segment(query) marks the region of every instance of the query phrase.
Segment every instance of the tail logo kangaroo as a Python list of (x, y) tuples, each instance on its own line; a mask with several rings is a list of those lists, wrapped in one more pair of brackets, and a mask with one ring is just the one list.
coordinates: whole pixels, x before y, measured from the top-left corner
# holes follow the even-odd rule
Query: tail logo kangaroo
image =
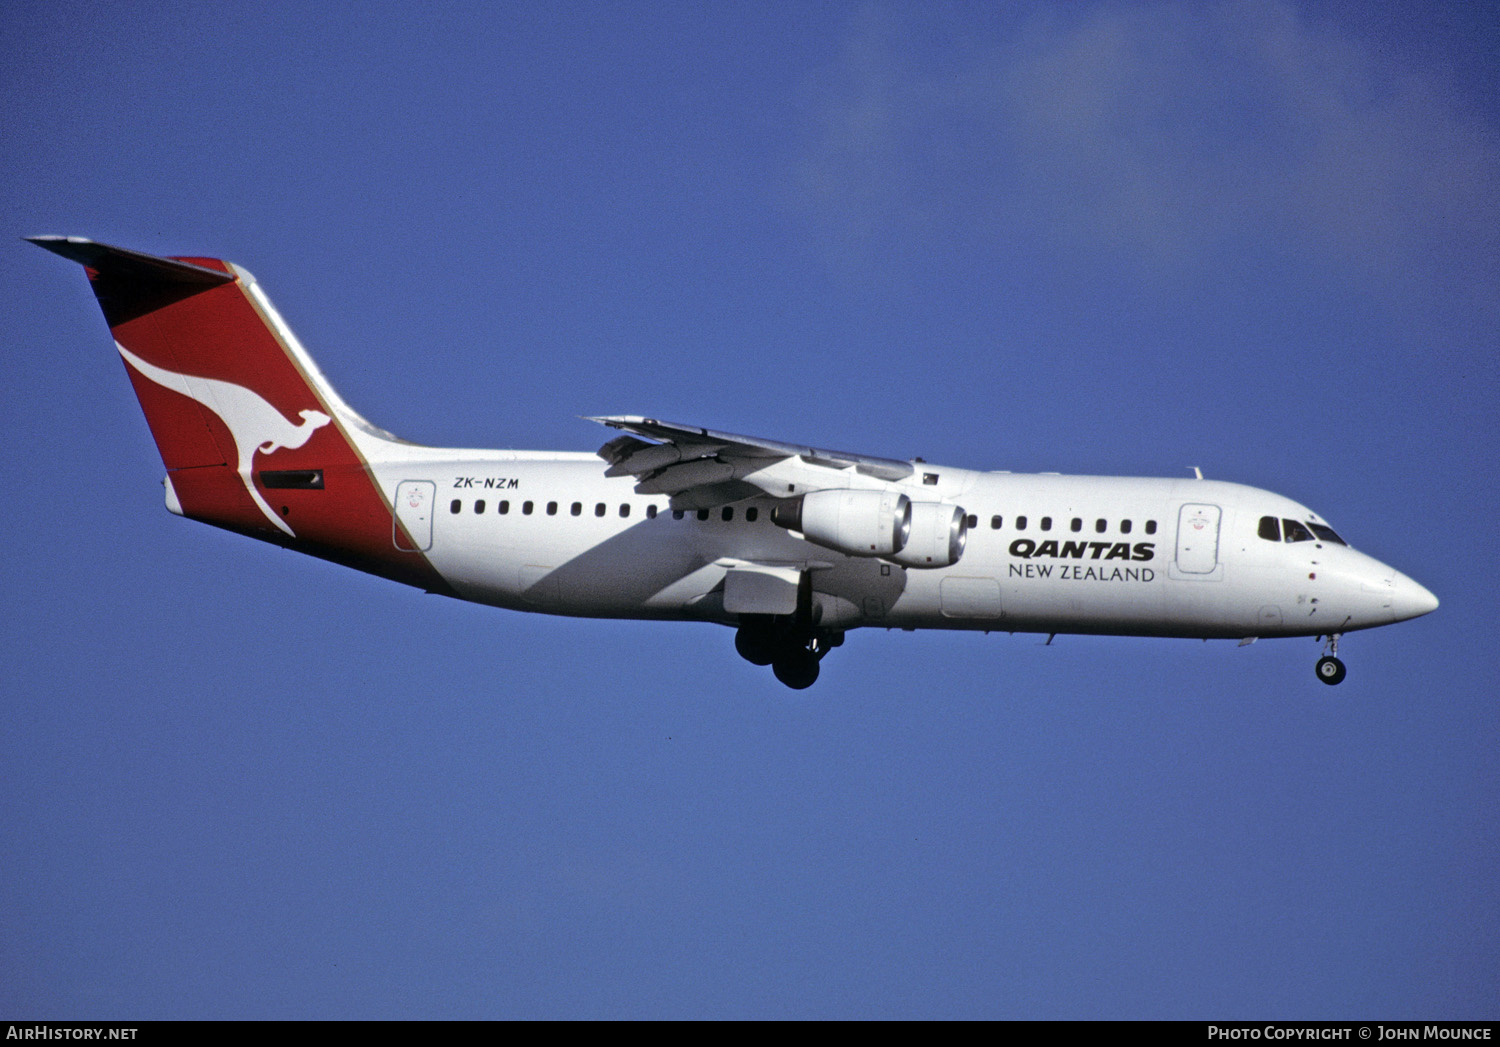
[(154, 383), (195, 400), (218, 417), (230, 432), (236, 446), (238, 472), (248, 494), (269, 521), (287, 535), (295, 537), (295, 533), (267, 504), (254, 486), (251, 470), (255, 453), (269, 455), (283, 448), (294, 449), (302, 447), (316, 430), (330, 423), (332, 419), (321, 411), (310, 409), (300, 411), (301, 423), (293, 423), (261, 396), (245, 387), (222, 380), (174, 373), (150, 364), (117, 343), (118, 350), (131, 367)]

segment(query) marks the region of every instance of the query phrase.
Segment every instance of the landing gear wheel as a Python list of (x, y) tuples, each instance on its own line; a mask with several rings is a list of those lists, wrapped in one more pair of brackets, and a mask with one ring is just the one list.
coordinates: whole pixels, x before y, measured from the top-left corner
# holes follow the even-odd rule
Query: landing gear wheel
[(1318, 660), (1315, 671), (1318, 678), (1326, 684), (1332, 685), (1340, 684), (1346, 677), (1346, 668), (1343, 662), (1335, 656), (1325, 656)]
[(789, 688), (800, 690), (811, 686), (818, 678), (820, 670), (818, 655), (805, 648), (791, 648), (779, 652), (772, 664), (775, 677)]
[(771, 664), (777, 652), (774, 635), (768, 630), (741, 627), (736, 633), (735, 642), (736, 649), (740, 656), (754, 665), (763, 666)]

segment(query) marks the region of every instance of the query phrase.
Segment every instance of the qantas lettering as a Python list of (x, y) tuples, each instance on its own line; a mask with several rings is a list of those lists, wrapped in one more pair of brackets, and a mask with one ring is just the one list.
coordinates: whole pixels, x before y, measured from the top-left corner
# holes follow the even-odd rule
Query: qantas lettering
[(1040, 543), (1024, 538), (1013, 541), (1009, 547), (1010, 554), (1021, 559), (1040, 557), (1104, 560), (1123, 560), (1146, 561), (1154, 559), (1154, 543), (1146, 542), (1136, 543), (1133, 547), (1127, 542), (1104, 542), (1062, 541), (1048, 540)]

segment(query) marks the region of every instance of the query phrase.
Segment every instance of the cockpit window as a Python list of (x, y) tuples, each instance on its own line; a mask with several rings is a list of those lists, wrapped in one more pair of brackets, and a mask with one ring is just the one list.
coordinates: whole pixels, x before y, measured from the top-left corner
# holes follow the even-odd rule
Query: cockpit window
[(1308, 525), (1319, 539), (1341, 545), (1348, 545), (1332, 528), (1325, 525), (1309, 522)]
[(1275, 542), (1281, 542), (1281, 536), (1279, 520), (1272, 516), (1262, 516), (1259, 522), (1258, 534), (1260, 538)]
[(1286, 519), (1282, 521), (1284, 532), (1284, 541), (1291, 543), (1314, 540), (1314, 535), (1302, 524), (1292, 519)]

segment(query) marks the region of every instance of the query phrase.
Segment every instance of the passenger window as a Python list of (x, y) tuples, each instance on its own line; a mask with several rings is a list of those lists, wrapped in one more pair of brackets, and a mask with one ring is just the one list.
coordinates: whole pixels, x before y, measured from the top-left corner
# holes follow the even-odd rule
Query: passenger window
[(1016, 530), (1021, 531), (1025, 531), (1027, 524), (1027, 518), (1025, 515), (1016, 517), (1015, 526)]
[(621, 503), (619, 510), (619, 514), (621, 518), (627, 518), (630, 516), (631, 508), (629, 503)]
[(582, 506), (578, 501), (571, 504), (570, 511), (573, 516), (578, 516), (581, 514)]
[(1258, 536), (1262, 539), (1275, 542), (1281, 542), (1280, 525), (1278, 519), (1272, 516), (1264, 516), (1259, 519)]
[(1157, 529), (1157, 523), (1153, 520), (1147, 520), (1145, 527), (1145, 534), (1155, 534)]
[(534, 502), (527, 500), (529, 501), (524, 502), (522, 509), (523, 515), (532, 515), (534, 508)]
[(1081, 518), (1073, 518), (1070, 522), (1070, 530), (1075, 533), (1081, 532), (1083, 524)]
[(709, 516), (709, 510), (705, 508), (697, 511), (697, 519), (700, 521), (706, 521)]
[(486, 503), (484, 500), (476, 500), (474, 507), (474, 512), (480, 515), (484, 514)]
[(1002, 516), (996, 515), (991, 517), (990, 526), (992, 530), (998, 530), (1002, 528)]
[(1096, 533), (1104, 534), (1107, 529), (1107, 521), (1104, 519), (1097, 519), (1095, 525)]
[(450, 503), (450, 512), (453, 514), (458, 514), (461, 510), (461, 500), (455, 499)]
[(596, 517), (603, 517), (607, 511), (605, 503), (596, 503), (595, 512)]
[(758, 518), (758, 507), (752, 506), (745, 509), (745, 520), (748, 522), (755, 522)]
[(1120, 530), (1122, 534), (1130, 534), (1132, 531), (1132, 520), (1126, 519), (1121, 521)]
[(682, 520), (685, 514), (683, 510), (672, 510), (672, 516), (674, 520)]
[(1051, 517), (1043, 517), (1040, 522), (1041, 531), (1050, 531), (1052, 527), (1053, 521)]
[(978, 524), (978, 518), (976, 514), (968, 514), (966, 521), (966, 526), (969, 528), (976, 528)]
[(646, 514), (648, 519), (655, 519), (658, 511), (656, 505), (653, 503), (647, 505)]
[(1306, 527), (1294, 520), (1283, 519), (1282, 523), (1285, 543), (1293, 543), (1307, 541), (1312, 541), (1314, 537)]
[(734, 511), (732, 506), (725, 506), (721, 512), (721, 519), (726, 522), (733, 521)]
[(547, 515), (551, 516), (556, 515), (558, 508), (558, 503), (555, 501), (551, 501), (547, 504), (546, 511)]
[(508, 500), (502, 500), (498, 505), (497, 510), (499, 514), (504, 515), (508, 514), (510, 508), (510, 504)]

